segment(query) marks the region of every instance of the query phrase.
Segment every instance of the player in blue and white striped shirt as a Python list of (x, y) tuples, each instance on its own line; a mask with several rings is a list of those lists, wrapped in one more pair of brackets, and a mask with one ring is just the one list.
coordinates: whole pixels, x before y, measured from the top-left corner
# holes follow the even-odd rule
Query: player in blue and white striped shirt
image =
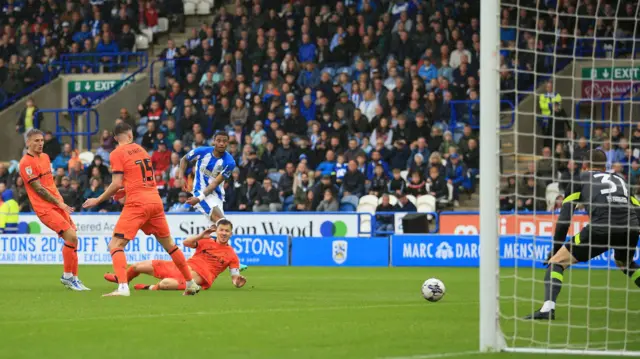
[[(216, 224), (220, 219), (224, 218), (223, 203), (225, 198), (224, 181), (231, 177), (232, 171), (236, 168), (236, 163), (232, 155), (226, 151), (229, 140), (229, 135), (223, 131), (219, 131), (214, 134), (214, 147), (208, 146), (204, 146), (193, 149), (182, 158), (180, 162), (180, 168), (176, 175), (176, 179), (181, 179), (184, 175), (188, 164), (193, 163), (194, 182), (192, 191), (194, 196), (190, 198), (186, 201), (193, 206), (200, 212), (204, 214), (210, 222), (210, 226)], [(246, 269), (247, 265), (241, 264), (239, 269), (242, 271)]]
[(229, 140), (229, 135), (225, 132), (221, 131), (214, 134), (214, 147), (208, 146), (204, 146), (193, 149), (182, 158), (180, 162), (180, 169), (176, 175), (176, 179), (182, 178), (189, 163), (193, 164), (194, 181), (193, 186), (193, 193), (194, 197), (188, 199), (187, 203), (192, 205), (209, 219), (211, 225), (215, 224), (218, 220), (224, 217), (223, 204), (225, 195), (223, 185), (225, 180), (229, 178), (236, 165), (235, 161), (232, 155), (226, 151)]

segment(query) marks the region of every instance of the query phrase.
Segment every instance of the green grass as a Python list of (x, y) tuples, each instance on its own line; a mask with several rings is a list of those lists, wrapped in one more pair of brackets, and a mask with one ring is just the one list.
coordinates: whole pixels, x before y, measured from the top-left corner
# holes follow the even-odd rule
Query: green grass
[[(245, 288), (234, 289), (224, 274), (211, 289), (193, 297), (182, 297), (179, 292), (134, 292), (130, 298), (101, 298), (115, 287), (101, 278), (106, 266), (82, 266), (81, 276), (92, 292), (72, 292), (64, 289), (58, 280), (62, 266), (2, 266), (4, 288), (0, 293), (0, 358), (81, 358), (85, 359), (118, 358), (275, 358), (279, 359), (348, 358), (434, 358), (439, 354), (472, 352), (478, 349), (478, 269), (424, 268), (276, 268), (252, 267), (246, 272), (249, 282)], [(553, 344), (567, 343), (567, 313), (568, 289), (562, 293), (558, 312), (559, 318), (553, 325), (504, 319), (501, 324), (506, 334), (513, 333), (514, 323), (518, 323), (518, 336), (546, 343), (550, 331)], [(630, 312), (625, 320), (625, 312), (590, 311), (588, 318), (586, 309), (570, 310), (570, 323), (598, 327), (608, 324), (613, 329), (640, 330), (638, 312)], [(569, 340), (576, 348), (585, 349), (588, 334), (592, 348), (602, 346), (604, 341), (617, 342), (626, 340), (624, 333), (573, 328)], [(588, 297), (586, 290), (572, 288), (571, 299), (574, 304), (591, 305), (625, 308), (625, 297), (618, 295), (607, 296), (604, 290), (592, 290)], [(432, 276), (443, 279), (448, 291), (442, 302), (430, 303), (421, 298), (419, 289), (423, 281)], [(522, 280), (514, 290), (513, 279), (503, 279), (501, 289), (503, 295), (530, 298), (532, 283)], [(527, 315), (532, 306), (530, 301), (513, 302), (505, 300), (502, 304), (503, 314)], [(452, 358), (535, 358), (539, 355), (499, 354), (459, 354)], [(586, 284), (589, 277), (586, 270), (565, 275), (567, 283)], [(625, 288), (628, 279), (617, 272), (612, 272), (609, 279), (615, 288)], [(606, 284), (608, 272), (600, 271), (591, 275), (591, 284)], [(637, 332), (627, 335), (628, 349), (640, 350)], [(637, 292), (629, 297), (629, 308), (640, 310)], [(150, 278), (140, 277), (133, 283), (154, 283)], [(531, 276), (531, 272), (520, 269), (518, 276)], [(519, 345), (535, 345), (528, 340), (518, 340)], [(566, 355), (545, 355), (544, 358), (566, 358)], [(514, 275), (513, 271), (503, 271), (503, 275)], [(611, 349), (622, 349), (622, 344), (617, 344)], [(542, 271), (534, 274), (541, 279)]]

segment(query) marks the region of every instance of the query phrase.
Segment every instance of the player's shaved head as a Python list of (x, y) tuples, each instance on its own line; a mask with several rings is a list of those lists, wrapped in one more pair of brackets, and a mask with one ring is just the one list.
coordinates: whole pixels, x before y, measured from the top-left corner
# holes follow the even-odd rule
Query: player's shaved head
[(598, 149), (588, 151), (584, 159), (585, 163), (588, 163), (591, 169), (606, 169), (607, 159), (605, 152), (599, 149)]

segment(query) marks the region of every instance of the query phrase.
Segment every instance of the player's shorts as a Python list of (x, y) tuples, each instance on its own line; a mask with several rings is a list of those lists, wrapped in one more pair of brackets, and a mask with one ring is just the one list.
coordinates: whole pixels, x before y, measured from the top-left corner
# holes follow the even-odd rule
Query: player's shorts
[(38, 215), (38, 217), (43, 224), (59, 235), (66, 231), (70, 229), (76, 230), (77, 229), (75, 224), (71, 218), (70, 214), (59, 208), (53, 208), (42, 215)]
[[(178, 281), (179, 285), (186, 285), (186, 281), (184, 277), (173, 261), (157, 260), (152, 260), (152, 264), (154, 272), (154, 277), (158, 279), (173, 279)], [(202, 289), (207, 289), (212, 285), (209, 283), (207, 283), (197, 269), (193, 268), (191, 269), (203, 278)]]
[(610, 249), (614, 249), (614, 257), (616, 261), (620, 261), (625, 263), (629, 263), (633, 260), (638, 242), (639, 233), (638, 229), (619, 229), (615, 231), (609, 231), (604, 228), (597, 228), (587, 225), (566, 244), (565, 246), (572, 254), (575, 259), (579, 262), (586, 262), (595, 257), (606, 252)]
[[(210, 217), (212, 209), (217, 207), (223, 214), (223, 200), (219, 198), (217, 194), (213, 193), (205, 197), (204, 201), (199, 202), (195, 207), (198, 211), (204, 214), (210, 221)], [(209, 223), (212, 224), (214, 223)]]
[(139, 229), (148, 235), (153, 235), (159, 238), (165, 238), (170, 236), (170, 232), (162, 203), (154, 203), (143, 205), (125, 205), (119, 218), (114, 230), (114, 236), (133, 241)]

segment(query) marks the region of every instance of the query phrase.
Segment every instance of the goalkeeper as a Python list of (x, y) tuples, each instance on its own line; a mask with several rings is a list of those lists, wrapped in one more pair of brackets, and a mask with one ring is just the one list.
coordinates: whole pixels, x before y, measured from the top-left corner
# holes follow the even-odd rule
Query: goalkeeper
[[(639, 225), (638, 215), (636, 211), (640, 210), (640, 202), (630, 194), (625, 179), (617, 175), (605, 172), (607, 159), (605, 153), (600, 150), (592, 150), (587, 153), (585, 160), (588, 170), (581, 173), (579, 183), (567, 187), (564, 201), (556, 224), (554, 236), (554, 249), (550, 259), (544, 279), (545, 291), (544, 303), (541, 309), (526, 317), (525, 319), (546, 320), (555, 320), (555, 305), (563, 283), (563, 272), (570, 266), (579, 262), (585, 262), (611, 249), (615, 249), (614, 258), (617, 266), (640, 287), (640, 267), (633, 260), (638, 241)], [(564, 244), (570, 225), (573, 212), (577, 204), (582, 205), (590, 216), (590, 224), (586, 226), (568, 242)]]

